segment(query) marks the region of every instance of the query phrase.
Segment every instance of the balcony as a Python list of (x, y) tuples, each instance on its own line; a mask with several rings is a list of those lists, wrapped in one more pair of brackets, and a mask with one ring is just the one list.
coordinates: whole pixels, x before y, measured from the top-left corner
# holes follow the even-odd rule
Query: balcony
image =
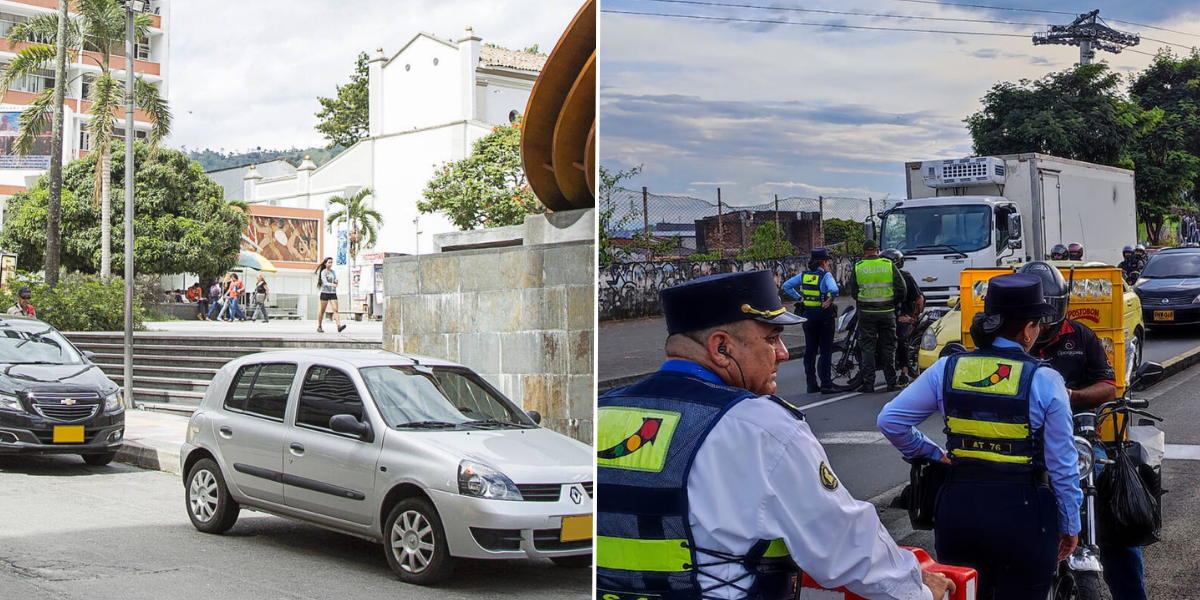
[[(59, 5), (58, 0), (7, 0), (13, 3), (53, 10), (57, 10)], [(162, 28), (161, 16), (157, 14), (151, 14), (152, 21), (151, 26), (157, 28)]]

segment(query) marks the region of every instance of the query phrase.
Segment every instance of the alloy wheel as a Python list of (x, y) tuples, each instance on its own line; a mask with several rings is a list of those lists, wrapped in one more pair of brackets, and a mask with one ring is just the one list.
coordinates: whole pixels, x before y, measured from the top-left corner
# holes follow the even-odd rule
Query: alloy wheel
[(435, 548), (434, 544), (435, 540), (432, 526), (423, 514), (413, 510), (402, 513), (396, 520), (391, 532), (390, 541), (392, 551), (401, 568), (410, 573), (420, 573), (428, 567), (433, 557)]
[(192, 512), (196, 519), (202, 522), (208, 522), (213, 518), (218, 506), (218, 488), (216, 480), (212, 473), (207, 470), (200, 470), (195, 473), (189, 486), (189, 504)]

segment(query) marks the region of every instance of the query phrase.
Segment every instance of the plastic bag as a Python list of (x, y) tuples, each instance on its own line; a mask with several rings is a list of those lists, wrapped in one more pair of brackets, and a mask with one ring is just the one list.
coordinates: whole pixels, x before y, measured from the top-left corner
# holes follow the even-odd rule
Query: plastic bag
[(1122, 546), (1143, 546), (1158, 542), (1161, 528), (1161, 467), (1137, 463), (1139, 451), (1126, 445), (1115, 445), (1113, 457), (1114, 464), (1107, 465), (1099, 475), (1096, 482), (1098, 495), (1097, 510), (1098, 538), (1101, 543)]

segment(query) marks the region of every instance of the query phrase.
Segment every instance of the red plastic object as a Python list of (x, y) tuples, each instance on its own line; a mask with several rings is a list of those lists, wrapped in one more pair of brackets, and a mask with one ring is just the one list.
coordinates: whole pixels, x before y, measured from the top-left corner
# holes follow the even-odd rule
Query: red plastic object
[[(934, 562), (927, 552), (919, 548), (901, 546), (907, 550), (914, 553), (923, 570), (939, 573), (944, 575), (955, 583), (956, 591), (948, 596), (948, 600), (976, 600), (977, 592), (977, 574), (975, 570), (970, 568), (944, 565)], [(830, 590), (820, 586), (805, 573), (801, 583), (802, 590), (800, 600), (866, 600), (865, 598), (841, 588)]]

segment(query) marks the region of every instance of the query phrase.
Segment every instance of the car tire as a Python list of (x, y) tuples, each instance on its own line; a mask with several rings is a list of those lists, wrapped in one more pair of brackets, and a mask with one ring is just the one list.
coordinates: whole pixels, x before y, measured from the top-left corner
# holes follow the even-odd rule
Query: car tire
[(230, 529), (237, 520), (241, 507), (230, 495), (219, 466), (214, 460), (206, 458), (200, 460), (190, 469), (185, 488), (185, 502), (190, 520), (196, 529), (205, 533), (220, 534)]
[(581, 555), (551, 557), (551, 561), (558, 567), (572, 569), (587, 568), (592, 566), (593, 562), (593, 555), (590, 553)]
[(80, 455), (86, 464), (94, 466), (104, 466), (110, 464), (114, 459), (116, 455), (116, 451), (96, 454), (86, 454)]
[(402, 500), (391, 511), (384, 527), (384, 538), (385, 551), (389, 565), (402, 582), (420, 585), (433, 585), (448, 578), (454, 568), (454, 559), (449, 554), (446, 538), (440, 517), (431, 503), (423, 498), (414, 497)]

